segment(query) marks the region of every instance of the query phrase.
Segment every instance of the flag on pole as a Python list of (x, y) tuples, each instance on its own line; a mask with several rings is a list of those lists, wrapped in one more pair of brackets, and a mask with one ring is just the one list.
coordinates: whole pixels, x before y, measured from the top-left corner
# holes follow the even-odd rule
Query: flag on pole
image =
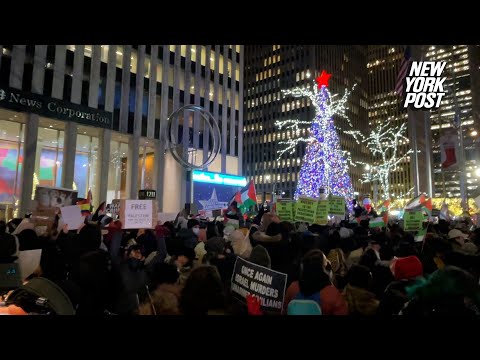
[(240, 190), (241, 198), (241, 202), (244, 207), (248, 208), (256, 204), (256, 192), (254, 182), (255, 181), (251, 180), (248, 185)]
[(403, 91), (404, 81), (411, 64), (411, 50), (409, 45), (405, 49), (404, 55), (401, 62), (398, 75), (397, 76), (394, 90), (396, 94), (401, 95)]
[(441, 219), (449, 221), (450, 219), (448, 207), (448, 205), (444, 202), (441, 207), (439, 217)]
[(420, 206), (426, 201), (426, 197), (425, 194), (422, 194), (413, 199), (405, 206), (405, 210), (410, 210)]
[(370, 219), (369, 226), (371, 228), (379, 227), (383, 227), (385, 226), (385, 222), (383, 217), (378, 217), (371, 220)]

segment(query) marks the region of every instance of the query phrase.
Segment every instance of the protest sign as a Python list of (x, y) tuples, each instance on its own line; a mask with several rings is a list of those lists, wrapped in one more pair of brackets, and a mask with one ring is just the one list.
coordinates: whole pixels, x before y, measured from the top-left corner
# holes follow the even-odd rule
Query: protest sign
[(423, 215), (422, 211), (405, 211), (404, 216), (404, 230), (407, 231), (418, 231), (422, 230), (423, 226), (424, 215)]
[(328, 222), (329, 204), (328, 200), (319, 200), (317, 204), (316, 217), (315, 224), (322, 225), (326, 225)]
[(84, 223), (85, 219), (82, 215), (80, 206), (76, 205), (71, 205), (73, 206), (65, 206), (61, 208), (60, 207), (63, 223), (64, 224), (68, 225), (68, 229), (71, 230), (76, 230)]
[(235, 296), (244, 301), (249, 294), (253, 295), (259, 299), (262, 310), (281, 313), (285, 295), (287, 275), (250, 262), (240, 257), (237, 257), (231, 283), (231, 290)]
[(158, 214), (156, 210), (156, 204), (155, 200), (121, 200), (119, 217), (122, 224), (122, 229), (138, 229), (142, 228), (147, 229), (151, 229), (155, 227), (156, 223), (153, 219), (158, 217)]
[(276, 212), (279, 217), (282, 221), (292, 221), (294, 220), (294, 216), (293, 209), (294, 205), (293, 202), (289, 201), (278, 201), (276, 205)]
[(343, 197), (339, 196), (331, 196), (328, 198), (329, 206), (329, 214), (333, 215), (337, 215), (344, 216), (345, 214), (345, 200)]
[(299, 197), (296, 204), (297, 204), (296, 208), (295, 221), (306, 222), (310, 224), (314, 223), (316, 218), (317, 200), (313, 198), (303, 197)]
[(160, 212), (158, 213), (157, 214), (157, 218), (159, 222), (163, 225), (166, 222), (174, 222), (176, 218), (177, 214), (175, 213), (166, 213)]

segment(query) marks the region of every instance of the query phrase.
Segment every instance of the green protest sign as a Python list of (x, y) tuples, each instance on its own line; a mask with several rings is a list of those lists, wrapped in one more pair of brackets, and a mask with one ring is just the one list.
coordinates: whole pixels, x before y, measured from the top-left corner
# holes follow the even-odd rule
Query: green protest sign
[(297, 200), (296, 207), (295, 221), (306, 222), (312, 225), (315, 221), (316, 212), (317, 204), (317, 200), (312, 198), (305, 197), (301, 197)]
[(277, 214), (281, 220), (282, 221), (293, 221), (294, 219), (294, 203), (290, 201), (288, 202), (284, 201), (286, 202), (277, 202), (276, 206), (276, 210)]
[(339, 196), (331, 196), (328, 198), (329, 208), (329, 214), (332, 215), (337, 215), (344, 216), (345, 214), (345, 200), (343, 197)]
[(316, 217), (315, 224), (322, 225), (326, 225), (328, 222), (329, 204), (328, 200), (319, 200), (317, 204)]
[(422, 230), (423, 226), (422, 226), (424, 218), (422, 211), (405, 211), (404, 216), (404, 230), (407, 231), (418, 231)]

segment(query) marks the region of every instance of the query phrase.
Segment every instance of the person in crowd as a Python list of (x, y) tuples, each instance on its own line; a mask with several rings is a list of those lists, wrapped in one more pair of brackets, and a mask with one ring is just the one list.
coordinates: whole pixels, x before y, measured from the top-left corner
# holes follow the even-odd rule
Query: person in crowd
[(423, 265), (417, 256), (406, 256), (408, 257), (395, 258), (390, 267), (396, 281), (391, 282), (387, 287), (380, 303), (378, 311), (379, 315), (384, 315), (388, 316), (393, 315), (398, 315), (400, 311), (408, 300), (407, 293), (407, 288), (412, 286), (417, 280), (423, 276)]
[(146, 296), (147, 274), (145, 270), (144, 263), (145, 258), (142, 254), (140, 245), (131, 245), (127, 250), (126, 255), (126, 259), (119, 264), (118, 270), (119, 272), (121, 285), (120, 286), (121, 290), (116, 300), (113, 312), (121, 315), (131, 315), (135, 314), (141, 301), (143, 301)]
[(181, 294), (180, 303), (180, 308), (183, 315), (221, 315), (225, 313), (225, 297), (223, 285), (216, 266), (203, 265), (193, 270), (186, 282)]
[(252, 250), (252, 246), (248, 237), (240, 230), (235, 230), (229, 237), (229, 241), (233, 249), (235, 255), (239, 256), (246, 259), (250, 257)]
[(189, 219), (187, 223), (187, 227), (186, 229), (182, 228), (178, 233), (178, 238), (182, 240), (183, 246), (193, 249), (195, 248), (198, 243), (198, 236), (200, 232), (200, 224), (198, 220), (194, 219)]
[(174, 293), (167, 291), (162, 288), (158, 288), (153, 293), (149, 294), (148, 299), (139, 306), (138, 313), (140, 315), (153, 315), (157, 316), (170, 315), (180, 315), (179, 303), (179, 299)]
[(300, 272), (299, 281), (294, 281), (288, 288), (286, 292), (284, 304), (284, 313), (287, 313), (288, 303), (294, 299), (306, 299), (318, 301), (323, 315), (348, 315), (348, 306), (340, 292), (333, 285), (331, 280), (333, 275), (331, 271), (331, 266), (323, 252), (317, 248), (308, 252), (305, 256), (300, 267)]
[(226, 243), (224, 238), (218, 237), (208, 239), (205, 246), (206, 254), (203, 260), (205, 264), (212, 265), (216, 267), (220, 275), (223, 284), (228, 287), (230, 282), (234, 267), (236, 258), (236, 255), (227, 248)]
[(353, 265), (348, 271), (346, 278), (347, 284), (343, 292), (343, 295), (348, 306), (349, 315), (355, 315), (368, 316), (376, 314), (379, 303), (374, 294), (368, 290), (372, 287), (372, 275), (370, 271), (367, 267), (360, 265)]
[[(345, 255), (341, 247), (341, 237), (339, 232), (335, 231), (329, 236), (329, 245), (330, 251), (328, 252), (327, 259), (331, 262), (332, 269), (334, 276), (334, 285), (338, 288), (343, 288), (343, 280), (347, 272), (347, 265)], [(341, 230), (344, 229), (346, 228), (341, 228)]]
[(452, 316), (473, 317), (477, 318), (480, 314), (480, 287), (471, 274), (459, 268), (452, 266), (447, 266), (442, 269), (437, 270), (426, 279), (420, 281), (411, 287), (407, 289), (408, 301), (403, 309), (401, 310), (400, 315), (421, 317), (426, 316)]
[(271, 259), (269, 254), (267, 250), (261, 245), (258, 245), (253, 248), (249, 258), (248, 260), (253, 263), (267, 268), (271, 268)]
[(463, 246), (465, 245), (465, 240), (469, 237), (461, 231), (457, 229), (453, 229), (448, 232), (448, 239), (452, 246), (454, 251), (461, 251)]
[(196, 256), (194, 250), (188, 247), (183, 247), (177, 251), (177, 255), (167, 257), (165, 261), (170, 264), (175, 265), (179, 273), (178, 284), (183, 285), (190, 274), (193, 268), (194, 263)]

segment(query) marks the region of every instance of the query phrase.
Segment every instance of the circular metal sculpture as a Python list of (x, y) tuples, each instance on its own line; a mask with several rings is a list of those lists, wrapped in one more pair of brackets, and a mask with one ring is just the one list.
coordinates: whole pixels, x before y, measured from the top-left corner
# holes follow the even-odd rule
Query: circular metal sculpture
[[(168, 149), (176, 161), (184, 167), (188, 169), (202, 169), (209, 166), (215, 159), (220, 151), (221, 147), (221, 135), (219, 127), (215, 119), (212, 114), (200, 106), (194, 105), (186, 105), (173, 112), (168, 118), (164, 137)], [(202, 159), (202, 164), (196, 164), (196, 154), (198, 150), (203, 150), (208, 156)], [(194, 140), (196, 130), (201, 133), (203, 129), (203, 134), (202, 149), (199, 149), (200, 145), (200, 133), (198, 136), (197, 146), (194, 146)], [(208, 134), (208, 141), (205, 141), (205, 134)], [(186, 124), (188, 130), (184, 129)], [(202, 122), (203, 119), (203, 126), (200, 126)], [(193, 128), (193, 132), (189, 131)], [(192, 124), (190, 127), (190, 120)]]

